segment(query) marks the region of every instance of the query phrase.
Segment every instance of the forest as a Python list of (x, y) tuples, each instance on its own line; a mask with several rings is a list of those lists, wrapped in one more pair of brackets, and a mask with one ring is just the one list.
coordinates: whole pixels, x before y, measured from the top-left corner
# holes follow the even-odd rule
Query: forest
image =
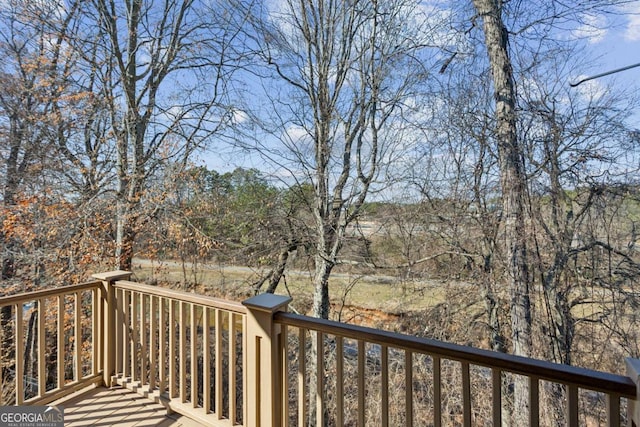
[[(624, 357), (640, 357), (640, 257), (636, 247), (640, 214), (638, 100), (636, 87), (615, 79), (592, 80), (575, 87), (569, 84), (606, 70), (608, 64), (591, 52), (592, 37), (640, 14), (637, 1), (407, 0), (209, 0), (7, 0), (0, 2), (0, 222), (3, 295), (84, 281), (93, 273), (116, 269), (135, 270), (137, 259), (162, 267), (169, 260), (182, 268), (176, 283), (153, 283), (224, 295), (217, 282), (201, 283), (209, 266), (246, 267), (248, 272), (234, 288), (237, 297), (263, 292), (290, 293), (301, 311), (322, 318), (336, 318), (362, 279), (375, 277), (393, 293), (409, 296), (433, 292), (432, 304), (391, 313), (399, 319), (391, 327), (411, 333), (556, 362), (621, 373)], [(308, 291), (298, 292), (292, 281), (303, 281)], [(372, 309), (385, 312), (385, 301), (379, 301)], [(346, 274), (350, 283), (337, 285)]]

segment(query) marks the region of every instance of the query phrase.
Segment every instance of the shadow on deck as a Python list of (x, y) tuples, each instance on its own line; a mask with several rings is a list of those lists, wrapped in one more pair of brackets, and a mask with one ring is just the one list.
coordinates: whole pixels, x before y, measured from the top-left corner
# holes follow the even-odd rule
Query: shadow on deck
[(65, 426), (77, 427), (86, 426), (94, 426), (105, 427), (109, 426), (152, 427), (193, 427), (201, 425), (194, 421), (175, 413), (168, 415), (165, 407), (146, 398), (128, 389), (122, 387), (106, 388), (100, 387), (66, 400), (53, 403), (64, 407)]

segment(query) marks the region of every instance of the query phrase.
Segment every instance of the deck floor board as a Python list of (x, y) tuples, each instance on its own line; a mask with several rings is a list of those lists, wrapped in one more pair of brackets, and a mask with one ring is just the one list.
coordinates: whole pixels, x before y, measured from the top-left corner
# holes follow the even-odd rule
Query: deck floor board
[(121, 387), (109, 388), (96, 388), (88, 392), (65, 401), (57, 403), (64, 408), (65, 426), (76, 427), (92, 426), (103, 427), (115, 426), (122, 427), (195, 427), (201, 424), (178, 414), (167, 415), (167, 411), (162, 405), (151, 401), (126, 388)]

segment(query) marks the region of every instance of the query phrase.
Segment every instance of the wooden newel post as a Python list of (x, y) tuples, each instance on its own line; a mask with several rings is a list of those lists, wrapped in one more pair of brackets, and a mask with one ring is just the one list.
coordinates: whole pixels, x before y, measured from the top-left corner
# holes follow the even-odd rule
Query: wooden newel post
[(636, 399), (634, 400), (628, 399), (628, 427), (640, 427), (640, 359), (626, 358), (626, 364), (627, 376), (631, 378), (636, 385)]
[(116, 327), (115, 323), (116, 315), (116, 308), (115, 291), (113, 287), (114, 282), (121, 280), (128, 280), (132, 273), (125, 271), (118, 270), (109, 272), (96, 274), (92, 275), (93, 278), (102, 281), (100, 311), (101, 309), (101, 325), (100, 329), (102, 337), (98, 341), (102, 347), (100, 352), (103, 375), (103, 385), (106, 387), (112, 387), (111, 381), (112, 377), (115, 373), (116, 343), (115, 336)]
[(273, 317), (276, 312), (285, 311), (292, 298), (265, 293), (251, 298), (241, 303), (247, 307), (246, 354), (247, 359), (246, 368), (246, 427), (277, 427), (281, 425), (282, 407), (282, 394), (280, 389), (281, 379), (281, 369), (279, 361), (279, 350), (278, 339), (281, 332), (281, 326), (273, 322)]

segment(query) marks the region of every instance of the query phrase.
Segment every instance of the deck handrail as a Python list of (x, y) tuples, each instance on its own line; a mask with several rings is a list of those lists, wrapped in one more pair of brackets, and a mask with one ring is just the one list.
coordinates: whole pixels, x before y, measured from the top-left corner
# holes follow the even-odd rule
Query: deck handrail
[(110, 318), (105, 322), (110, 330), (109, 339), (110, 356), (105, 359), (106, 384), (116, 383), (133, 388), (161, 402), (168, 408), (207, 426), (243, 425), (245, 417), (245, 358), (245, 346), (247, 308), (240, 303), (197, 294), (134, 282), (125, 277), (116, 278), (106, 273), (103, 279), (108, 282), (110, 307), (105, 311)]
[(61, 286), (53, 288), (46, 289), (15, 294), (7, 296), (0, 296), (0, 307), (15, 304), (30, 302), (42, 298), (47, 298), (64, 294), (68, 294), (97, 288), (100, 286), (101, 282), (97, 280), (93, 280), (78, 284)]
[(119, 280), (114, 283), (114, 288), (144, 293), (155, 296), (167, 298), (178, 301), (195, 304), (206, 307), (219, 309), (238, 314), (247, 314), (246, 308), (240, 303), (208, 296), (155, 286), (140, 283), (126, 280)]
[[(100, 351), (100, 342), (102, 335), (102, 327), (99, 306), (103, 289), (99, 280), (91, 280), (83, 283), (27, 292), (0, 297), (0, 308), (10, 307), (11, 319), (4, 319), (7, 323), (3, 326), (11, 335), (5, 343), (13, 347), (13, 361), (7, 362), (14, 367), (15, 401), (16, 405), (27, 404), (44, 404), (65, 396), (85, 387), (99, 383), (102, 377), (102, 369)], [(36, 357), (32, 360), (27, 359), (24, 353), (25, 345), (25, 304), (33, 303), (33, 307), (37, 316), (37, 321), (29, 325), (35, 335)], [(56, 362), (55, 366), (47, 366), (44, 355), (47, 344), (47, 327), (54, 328), (56, 335), (55, 342)], [(69, 356), (65, 350), (65, 332), (66, 328), (73, 328), (73, 350), (69, 352), (73, 359), (73, 378), (66, 378), (65, 357)], [(80, 345), (84, 338), (83, 331), (83, 322), (85, 328), (91, 331), (91, 349), (88, 353)], [(37, 375), (34, 381), (28, 382), (25, 359), (36, 365)], [(90, 311), (81, 313), (81, 295), (86, 292), (90, 292)], [(46, 312), (51, 308), (56, 318), (54, 325), (47, 325), (45, 321)], [(57, 379), (54, 384), (47, 384), (45, 375), (48, 369), (54, 371)], [(68, 296), (72, 298), (73, 305), (69, 317), (65, 316), (65, 300)], [(27, 382), (38, 390), (31, 397), (27, 392)], [(83, 367), (82, 358), (86, 358), (91, 366)], [(50, 299), (58, 299), (51, 305)], [(85, 368), (90, 372), (84, 373)]]
[(392, 332), (316, 318), (285, 312), (279, 312), (274, 315), (274, 322), (295, 327), (300, 327), (346, 338), (361, 340), (371, 343), (428, 354), (438, 355), (450, 360), (470, 363), (474, 365), (500, 369), (514, 373), (562, 383), (571, 383), (585, 389), (607, 393), (611, 393), (632, 399), (636, 399), (636, 385), (629, 377), (573, 366), (560, 364), (450, 343)]

